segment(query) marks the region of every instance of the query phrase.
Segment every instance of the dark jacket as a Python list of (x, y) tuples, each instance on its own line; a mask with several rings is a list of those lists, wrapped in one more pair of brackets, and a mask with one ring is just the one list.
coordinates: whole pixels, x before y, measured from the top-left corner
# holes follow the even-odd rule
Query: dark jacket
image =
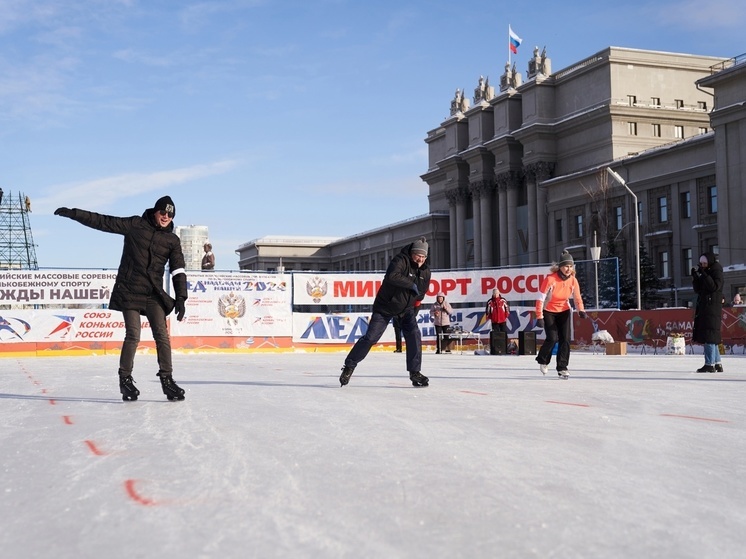
[[(373, 311), (389, 317), (402, 315), (407, 309), (413, 308), (415, 301), (423, 301), (429, 286), (431, 274), (429, 267), (425, 264), (418, 268), (417, 264), (411, 259), (410, 254), (412, 244), (406, 246), (396, 255), (392, 258), (373, 304)], [(417, 292), (412, 288), (417, 285)]]
[(702, 255), (707, 257), (708, 263), (708, 268), (699, 267), (692, 270), (693, 289), (697, 296), (692, 337), (692, 342), (701, 343), (721, 344), (721, 334), (721, 327), (723, 299), (723, 286), (724, 282), (723, 269), (713, 253), (707, 252)]
[(124, 236), (124, 245), (116, 280), (110, 299), (109, 307), (114, 310), (138, 310), (144, 314), (148, 296), (155, 295), (168, 315), (176, 304), (163, 288), (165, 267), (167, 263), (172, 276), (176, 298), (186, 301), (187, 297), (185, 262), (179, 238), (173, 231), (173, 221), (165, 229), (157, 225), (153, 209), (146, 210), (141, 217), (117, 217), (100, 214), (79, 209), (73, 209), (72, 219), (82, 224), (95, 229)]

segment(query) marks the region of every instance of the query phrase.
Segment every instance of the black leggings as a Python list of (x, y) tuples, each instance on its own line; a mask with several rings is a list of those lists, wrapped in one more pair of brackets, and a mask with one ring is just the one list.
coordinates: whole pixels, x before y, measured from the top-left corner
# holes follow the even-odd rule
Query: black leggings
[(571, 322), (572, 310), (568, 310), (557, 313), (544, 311), (544, 327), (546, 338), (541, 347), (536, 359), (538, 363), (546, 365), (550, 364), (553, 349), (556, 343), (559, 342), (556, 365), (557, 371), (567, 369), (570, 353)]

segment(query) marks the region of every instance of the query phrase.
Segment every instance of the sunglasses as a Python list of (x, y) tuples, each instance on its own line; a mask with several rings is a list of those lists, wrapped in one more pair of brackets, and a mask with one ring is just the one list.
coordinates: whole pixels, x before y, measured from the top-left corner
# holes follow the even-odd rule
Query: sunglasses
[(166, 216), (173, 219), (174, 215), (175, 215), (174, 212), (170, 212), (163, 210), (159, 210), (158, 209), (157, 214), (163, 217), (167, 217)]

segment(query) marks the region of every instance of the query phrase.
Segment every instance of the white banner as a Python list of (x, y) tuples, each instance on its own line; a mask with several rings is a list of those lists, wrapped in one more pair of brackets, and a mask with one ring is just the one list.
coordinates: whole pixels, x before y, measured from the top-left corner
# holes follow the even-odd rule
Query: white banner
[(240, 337), (291, 336), (292, 321), (291, 290), (292, 276), (283, 274), (253, 273), (208, 273), (188, 273), (188, 299), (186, 305), (186, 316), (182, 322), (171, 319), (171, 332), (173, 336), (236, 336)]
[[(444, 292), (449, 303), (485, 303), (491, 296), (492, 289), (497, 288), (504, 298), (517, 300), (536, 299), (541, 283), (549, 273), (549, 267), (510, 268), (487, 270), (469, 270), (449, 272), (433, 272), (425, 303), (431, 302), (439, 292)], [(294, 305), (351, 305), (372, 304), (383, 278), (383, 273), (294, 273)]]
[[(293, 313), (293, 343), (318, 343), (351, 344), (364, 335), (367, 330), (370, 313)], [(489, 337), (492, 322), (486, 321), (483, 308), (471, 308), (467, 309), (455, 309), (451, 322), (451, 326), (458, 326), (467, 332), (473, 332), (485, 338)], [(512, 309), (508, 321), (508, 336), (517, 338), (519, 330), (534, 330), (543, 337), (543, 330), (536, 328), (532, 307), (518, 307)], [(425, 308), (418, 313), (417, 319), (423, 341), (436, 340), (435, 328), (430, 318), (429, 308)], [(394, 330), (392, 325), (389, 325), (379, 343), (394, 343)]]
[(22, 305), (41, 304), (64, 305), (107, 305), (116, 279), (116, 271), (106, 270), (102, 271), (66, 270), (43, 271), (29, 270), (25, 271), (8, 271), (0, 272), (0, 305)]

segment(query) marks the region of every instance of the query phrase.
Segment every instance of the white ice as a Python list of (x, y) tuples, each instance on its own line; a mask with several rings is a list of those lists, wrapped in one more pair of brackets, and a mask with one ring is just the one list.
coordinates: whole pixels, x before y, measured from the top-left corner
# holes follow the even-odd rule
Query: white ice
[(403, 355), (373, 350), (343, 389), (337, 382), (345, 352), (175, 355), (175, 380), (187, 390), (185, 402), (168, 402), (160, 391), (154, 355), (137, 355), (134, 375), (142, 394), (138, 402), (122, 402), (117, 388), (117, 356), (9, 358), (1, 359), (2, 481), (0, 556), (8, 558), (436, 558), (741, 558), (746, 552), (746, 356), (724, 355), (725, 373), (697, 374), (703, 356), (571, 354), (570, 380), (560, 380), (552, 368), (542, 377), (533, 356), (425, 355), (422, 372), (432, 379), (427, 389), (410, 386)]

